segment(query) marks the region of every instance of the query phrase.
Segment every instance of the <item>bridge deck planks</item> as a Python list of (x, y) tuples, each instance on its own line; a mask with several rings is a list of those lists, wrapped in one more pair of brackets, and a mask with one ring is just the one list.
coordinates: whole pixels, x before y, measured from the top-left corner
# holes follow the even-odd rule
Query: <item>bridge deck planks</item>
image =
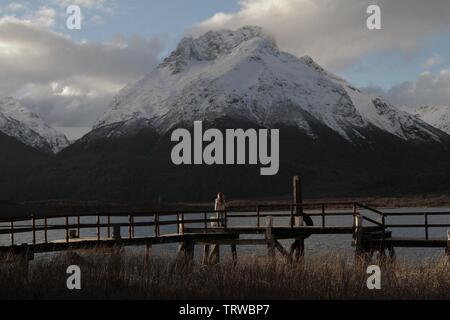
[(236, 235), (224, 233), (207, 234), (203, 233), (195, 233), (191, 234), (173, 234), (163, 235), (159, 237), (137, 237), (129, 239), (125, 238), (118, 240), (110, 238), (101, 238), (99, 241), (97, 237), (93, 238), (88, 238), (70, 239), (68, 243), (66, 240), (58, 240), (46, 243), (30, 244), (25, 246), (21, 245), (2, 247), (0, 247), (0, 253), (20, 253), (25, 250), (29, 250), (35, 253), (39, 253), (54, 252), (70, 250), (94, 248), (99, 247), (130, 246), (138, 246), (177, 243), (183, 242), (188, 240), (200, 243), (206, 242), (211, 243), (224, 241), (225, 242), (231, 242), (237, 239)]

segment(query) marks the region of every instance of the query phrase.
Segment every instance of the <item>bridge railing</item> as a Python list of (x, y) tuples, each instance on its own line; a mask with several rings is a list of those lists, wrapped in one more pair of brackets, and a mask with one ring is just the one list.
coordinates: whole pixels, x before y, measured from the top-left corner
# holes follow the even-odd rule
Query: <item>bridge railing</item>
[[(48, 216), (31, 216), (24, 218), (2, 218), (0, 221), (0, 235), (10, 235), (10, 245), (14, 246), (19, 243), (16, 240), (16, 235), (20, 235), (27, 234), (31, 239), (30, 244), (38, 244), (37, 237), (39, 233), (43, 233), (44, 243), (50, 243), (50, 232), (59, 231), (65, 231), (65, 241), (68, 242), (75, 237), (70, 234), (76, 231), (76, 238), (79, 238), (83, 229), (96, 230), (96, 237), (99, 242), (102, 239), (101, 234), (103, 230), (107, 239), (111, 238), (114, 227), (123, 228), (128, 228), (128, 239), (135, 238), (135, 229), (147, 227), (149, 236), (161, 237), (164, 233), (162, 232), (161, 227), (175, 226), (176, 230), (176, 234), (183, 234), (184, 230), (187, 225), (202, 225), (205, 232), (210, 228), (216, 225), (226, 227), (227, 222), (226, 215), (226, 211), (202, 210), (194, 211), (138, 212), (130, 213), (87, 213), (78, 215), (68, 214), (64, 214)], [(92, 221), (88, 222), (82, 222), (82, 219), (86, 220), (88, 217)], [(137, 217), (141, 220), (149, 219), (147, 221), (136, 221)], [(112, 221), (117, 219), (126, 220), (124, 221)]]
[[(135, 230), (139, 228), (148, 228), (146, 232), (149, 236), (159, 237), (169, 234), (183, 234), (187, 226), (195, 225), (197, 230), (199, 229), (206, 233), (212, 228), (227, 228), (230, 220), (235, 219), (256, 218), (256, 228), (262, 227), (262, 220), (270, 216), (277, 218), (288, 218), (287, 227), (297, 227), (296, 219), (302, 217), (303, 219), (316, 217), (320, 218), (320, 223), (316, 227), (327, 228), (330, 217), (353, 217), (353, 223), (349, 224), (349, 228), (357, 228), (355, 223), (357, 216), (374, 225), (386, 229), (385, 220), (385, 214), (377, 210), (355, 202), (313, 202), (300, 204), (285, 203), (277, 204), (261, 204), (254, 206), (239, 206), (229, 207), (226, 211), (203, 210), (151, 212), (145, 211), (135, 212), (103, 213), (65, 214), (46, 216), (38, 216), (32, 215), (25, 218), (0, 218), (0, 235), (10, 235), (10, 244), (14, 247), (18, 242), (15, 235), (27, 234), (30, 243), (38, 244), (38, 235), (43, 235), (44, 243), (50, 242), (50, 232), (63, 231), (65, 238), (58, 240), (69, 242), (74, 238), (81, 237), (81, 232), (87, 229), (96, 230), (96, 239), (100, 241), (104, 232), (106, 239), (110, 239), (115, 227), (128, 229), (127, 237), (131, 239), (136, 237)], [(381, 222), (372, 219), (361, 213), (361, 209), (370, 211), (382, 217)], [(174, 226), (177, 231), (169, 233), (168, 227)], [(81, 220), (85, 220), (89, 218), (88, 222)]]
[(237, 206), (226, 208), (230, 212), (236, 212), (226, 216), (229, 218), (256, 218), (256, 226), (261, 228), (263, 219), (271, 216), (275, 218), (290, 218), (290, 226), (293, 227), (296, 225), (296, 218), (317, 217), (321, 217), (320, 225), (316, 225), (323, 228), (327, 227), (327, 218), (334, 217), (353, 217), (352, 227), (355, 227), (355, 219), (358, 216), (376, 226), (383, 227), (383, 221), (379, 222), (362, 214), (360, 208), (367, 209), (382, 215), (379, 211), (355, 202), (341, 201), (343, 202), (315, 202), (299, 204), (284, 203), (282, 204), (265, 204), (253, 206)]
[[(450, 228), (450, 211), (438, 211), (434, 212), (388, 212), (384, 213), (384, 218), (386, 219), (390, 217), (424, 217), (423, 223), (401, 224), (391, 224), (385, 223), (385, 227), (388, 228), (413, 229), (424, 229), (425, 236), (425, 240), (430, 240), (430, 229), (441, 228)], [(448, 216), (448, 223), (430, 223), (430, 217), (435, 217), (437, 216)]]

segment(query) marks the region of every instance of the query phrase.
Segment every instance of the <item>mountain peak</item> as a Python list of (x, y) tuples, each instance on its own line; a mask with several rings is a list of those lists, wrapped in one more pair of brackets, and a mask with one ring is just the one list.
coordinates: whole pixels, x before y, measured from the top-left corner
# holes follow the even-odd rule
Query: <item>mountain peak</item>
[(413, 115), (423, 121), (438, 129), (450, 134), (450, 106), (441, 106), (427, 105), (423, 105), (416, 108), (404, 106), (399, 108), (400, 109)]
[(160, 67), (170, 67), (173, 72), (178, 73), (185, 69), (184, 68), (192, 59), (198, 61), (212, 61), (221, 56), (229, 54), (231, 51), (245, 43), (252, 41), (259, 41), (261, 47), (268, 48), (272, 50), (277, 50), (277, 46), (275, 40), (265, 32), (263, 28), (256, 26), (246, 26), (236, 30), (224, 30), (210, 31), (196, 38), (190, 37), (186, 37), (181, 40), (176, 49), (171, 55), (164, 60)]
[(278, 50), (273, 40), (260, 27), (245, 27), (234, 31), (224, 30), (208, 32), (197, 38), (184, 38), (174, 52), (157, 68), (136, 83), (125, 88), (114, 100), (111, 107), (95, 125), (95, 129), (112, 125), (111, 130), (126, 134), (127, 130), (135, 131), (135, 120), (144, 120), (159, 133), (165, 133), (177, 124), (192, 123), (197, 120), (242, 119), (260, 126), (270, 127), (281, 124), (297, 128), (311, 137), (317, 138), (320, 133), (315, 128), (322, 125), (334, 131), (345, 139), (352, 142), (370, 138), (373, 130), (390, 133), (400, 139), (438, 141), (443, 133), (405, 113), (399, 111), (384, 100), (363, 93), (339, 77), (325, 70), (310, 57), (300, 58)]
[(48, 125), (40, 119), (38, 115), (32, 112), (12, 97), (0, 97), (0, 132), (17, 139), (26, 145), (30, 146), (45, 152), (52, 153), (56, 153), (68, 146), (69, 143), (67, 139), (64, 135)]

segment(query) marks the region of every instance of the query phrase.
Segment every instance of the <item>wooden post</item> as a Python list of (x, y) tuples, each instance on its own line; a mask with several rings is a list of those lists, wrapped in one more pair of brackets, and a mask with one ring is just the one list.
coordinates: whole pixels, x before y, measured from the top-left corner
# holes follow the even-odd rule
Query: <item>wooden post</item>
[(258, 206), (256, 207), (257, 219), (257, 227), (260, 228), (260, 206)]
[(353, 234), (354, 232), (353, 236), (355, 236), (352, 238), (356, 239), (356, 230), (358, 226), (358, 224), (357, 217), (359, 216), (358, 213), (356, 204), (354, 204), (353, 207)]
[(156, 213), (154, 217), (155, 229), (154, 234), (155, 232), (155, 237), (159, 237), (160, 236), (159, 231), (159, 214)]
[(178, 221), (178, 233), (180, 234), (184, 234), (185, 232), (184, 222), (184, 218), (182, 215), (177, 217)]
[[(295, 208), (296, 226), (300, 227), (304, 226), (303, 211), (303, 200), (302, 187), (301, 180), (299, 176), (294, 176), (293, 181), (293, 200)], [(291, 247), (291, 256), (294, 256), (295, 260), (300, 260), (300, 258), (304, 256), (304, 238), (299, 238), (294, 241)]]
[(325, 204), (322, 204), (322, 227), (324, 228), (326, 227), (326, 223), (325, 208)]
[(228, 227), (228, 210), (227, 212), (226, 208), (222, 214), (223, 219), (224, 219), (222, 223), (223, 223), (223, 227), (225, 228), (225, 231)]
[(296, 222), (295, 211), (295, 206), (293, 205), (291, 205), (291, 209), (290, 216), (291, 214), (290, 220), (290, 224), (291, 228), (295, 227)]
[(122, 239), (121, 234), (121, 226), (119, 225), (113, 225), (113, 239), (117, 241), (120, 241)]
[(22, 244), (22, 248), (20, 256), (20, 261), (23, 273), (23, 277), (28, 281), (29, 271), (29, 261), (34, 259), (34, 252), (31, 251), (28, 244), (24, 243), (26, 244)]
[(144, 260), (144, 266), (145, 270), (149, 270), (148, 269), (150, 263), (150, 260), (152, 245), (151, 243), (147, 243), (145, 247)]
[(66, 235), (66, 243), (69, 243), (70, 242), (69, 237), (69, 218), (67, 215), (65, 218)]
[(14, 222), (12, 221), (10, 222), (11, 236), (11, 246), (14, 246), (15, 245), (15, 241), (14, 234), (15, 233), (14, 228)]
[[(184, 238), (180, 243), (179, 241), (178, 250), (179, 258), (183, 260), (184, 260), (185, 263), (188, 258), (189, 252), (189, 245), (188, 241)], [(184, 234), (184, 218), (182, 214), (177, 214), (177, 218), (178, 232), (180, 234)]]
[(36, 220), (33, 214), (32, 218), (32, 222), (33, 234), (33, 245), (36, 245)]
[[(203, 250), (203, 256), (202, 263), (203, 265), (207, 265), (209, 264), (210, 254), (210, 246), (209, 244), (205, 244)], [(205, 211), (204, 216), (204, 233), (206, 234), (208, 231), (208, 215)]]
[(354, 230), (355, 228), (354, 235), (354, 244), (356, 249), (355, 253), (357, 257), (362, 257), (360, 256), (364, 254), (363, 235), (363, 220), (361, 216), (361, 215), (356, 214), (354, 217)]
[(107, 236), (109, 240), (111, 237), (111, 217), (109, 214), (107, 217)]
[(295, 176), (293, 180), (293, 202), (295, 206), (295, 211), (296, 221), (297, 226), (302, 226), (304, 225), (303, 216), (303, 210), (302, 206), (303, 202), (302, 188), (301, 181), (299, 176)]
[(450, 230), (448, 230), (447, 233), (447, 247), (446, 251), (448, 256), (450, 257)]
[(273, 217), (271, 216), (270, 215), (267, 219), (266, 233), (266, 237), (268, 246), (268, 254), (270, 258), (275, 258), (275, 249), (273, 231)]
[(184, 213), (182, 213), (181, 216), (181, 234), (184, 234), (185, 232), (185, 222), (184, 224), (185, 218)]
[(81, 238), (81, 220), (80, 216), (77, 216), (77, 225), (78, 237)]
[(178, 252), (179, 260), (184, 264), (189, 264), (193, 261), (194, 257), (194, 254), (195, 244), (193, 240), (185, 238), (184, 241), (179, 244), (179, 254)]
[(48, 220), (46, 216), (44, 219), (44, 239), (45, 243), (48, 243)]
[(131, 239), (132, 239), (132, 219), (131, 215), (129, 215), (128, 224), (128, 238)]
[(237, 248), (236, 244), (232, 244), (231, 247), (232, 258), (233, 264), (236, 264), (237, 262)]
[(100, 217), (101, 216), (97, 215), (96, 223), (97, 227), (97, 240), (100, 241), (101, 237), (100, 222)]

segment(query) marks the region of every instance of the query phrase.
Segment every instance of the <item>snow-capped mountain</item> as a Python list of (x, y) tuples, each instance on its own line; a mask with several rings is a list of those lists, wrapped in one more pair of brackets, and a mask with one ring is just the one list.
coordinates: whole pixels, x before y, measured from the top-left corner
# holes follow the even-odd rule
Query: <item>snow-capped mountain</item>
[(152, 126), (160, 133), (165, 133), (178, 123), (192, 123), (196, 120), (212, 121), (225, 117), (245, 120), (262, 126), (271, 127), (282, 124), (297, 127), (311, 137), (317, 137), (311, 122), (320, 122), (349, 141), (367, 139), (367, 131), (375, 128), (391, 134), (403, 140), (440, 141), (442, 133), (411, 115), (394, 107), (382, 98), (364, 94), (342, 79), (324, 70), (309, 57), (299, 58), (279, 50), (274, 40), (258, 27), (246, 27), (233, 31), (211, 31), (197, 38), (184, 38), (175, 51), (147, 76), (123, 89), (114, 99), (108, 112), (97, 123), (94, 129), (109, 128), (106, 135), (119, 136), (136, 131), (136, 126)]
[(60, 151), (69, 145), (69, 142), (65, 136), (61, 133), (48, 125), (36, 115), (12, 98), (0, 98), (0, 132), (19, 140), (24, 144), (45, 152), (56, 153)]
[[(382, 98), (365, 94), (338, 77), (326, 71), (308, 57), (299, 58), (279, 50), (272, 38), (256, 27), (247, 27), (234, 31), (213, 31), (196, 38), (186, 38), (181, 41), (176, 50), (151, 72), (140, 80), (124, 88), (114, 99), (109, 109), (92, 131), (58, 154), (58, 161), (43, 172), (32, 191), (37, 198), (70, 198), (74, 196), (90, 199), (108, 199), (130, 201), (187, 201), (208, 200), (221, 190), (231, 198), (286, 196), (291, 193), (291, 180), (294, 175), (301, 176), (310, 195), (325, 197), (429, 192), (450, 187), (448, 176), (450, 172), (450, 136), (412, 115), (397, 109)], [(176, 166), (170, 159), (175, 144), (170, 137), (173, 129), (182, 127), (191, 130), (196, 120), (204, 120), (204, 127), (226, 129), (267, 127), (279, 130), (279, 174), (269, 177), (260, 175), (260, 167), (251, 165)], [(44, 192), (39, 187), (44, 184), (48, 187)]]
[(412, 114), (423, 121), (431, 125), (436, 128), (441, 130), (449, 134), (450, 134), (450, 106), (421, 106), (416, 108), (406, 107), (402, 107), (401, 109)]

